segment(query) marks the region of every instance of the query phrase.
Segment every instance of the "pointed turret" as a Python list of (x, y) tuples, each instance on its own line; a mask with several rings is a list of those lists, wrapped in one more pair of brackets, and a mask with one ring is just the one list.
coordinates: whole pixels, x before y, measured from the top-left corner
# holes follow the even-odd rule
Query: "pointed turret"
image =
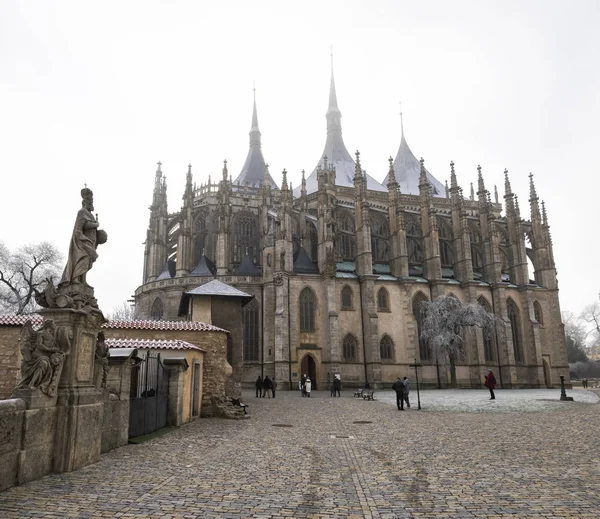
[[(332, 63), (331, 74), (329, 100), (328, 109), (326, 114), (327, 126), (327, 136), (325, 146), (317, 165), (306, 180), (307, 195), (318, 190), (318, 179), (317, 168), (322, 165), (323, 157), (328, 156), (328, 165), (323, 168), (328, 169), (336, 168), (335, 184), (339, 186), (349, 187), (353, 187), (353, 183), (355, 164), (346, 147), (342, 138), (341, 115), (338, 105)], [(384, 186), (371, 177), (367, 175), (367, 189), (372, 190), (386, 192), (387, 190)], [(293, 194), (298, 198), (300, 195), (300, 188)]]
[(259, 130), (256, 104), (255, 89), (254, 94), (253, 111), (251, 129), (249, 133), (250, 139), (250, 148), (245, 162), (240, 173), (233, 183), (236, 185), (243, 186), (247, 185), (251, 187), (259, 188), (262, 184), (264, 178), (273, 188), (278, 186), (269, 174), (265, 167), (266, 164), (261, 149), (261, 134)]

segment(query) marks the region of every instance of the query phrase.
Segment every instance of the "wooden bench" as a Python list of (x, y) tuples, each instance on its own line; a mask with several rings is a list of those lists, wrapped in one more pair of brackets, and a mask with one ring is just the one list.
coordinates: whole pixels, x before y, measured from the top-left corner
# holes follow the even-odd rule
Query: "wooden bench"
[(247, 414), (247, 410), (248, 404), (245, 404), (240, 401), (242, 400), (231, 398), (231, 403), (235, 406), (237, 406), (242, 408), (244, 412), (244, 414)]
[(353, 397), (362, 397), (363, 395), (364, 389), (360, 388), (354, 391)]
[(364, 400), (374, 400), (374, 395), (375, 391), (376, 390), (372, 389), (365, 392), (363, 390), (362, 396)]

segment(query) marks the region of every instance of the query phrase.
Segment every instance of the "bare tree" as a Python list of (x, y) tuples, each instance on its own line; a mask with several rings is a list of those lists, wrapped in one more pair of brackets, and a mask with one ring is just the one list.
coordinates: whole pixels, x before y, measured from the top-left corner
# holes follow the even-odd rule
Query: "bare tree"
[(128, 321), (137, 319), (139, 314), (136, 309), (135, 305), (131, 304), (128, 302), (122, 302), (119, 306), (113, 307), (113, 312), (109, 315), (109, 319), (114, 320)]
[(587, 349), (586, 343), (590, 334), (597, 333), (594, 327), (591, 328), (582, 316), (578, 317), (572, 312), (568, 311), (563, 311), (561, 315), (565, 331), (565, 339), (568, 361), (570, 364), (577, 363), (584, 363), (588, 362)]
[(422, 317), (423, 315), (421, 337), (431, 351), (438, 364), (450, 363), (451, 383), (452, 387), (456, 387), (456, 361), (465, 357), (463, 336), (465, 328), (474, 327), (482, 328), (486, 337), (490, 337), (495, 327), (496, 317), (492, 314), (487, 312), (484, 307), (476, 303), (463, 303), (454, 296), (443, 295), (432, 302), (423, 302), (421, 306)]
[(588, 325), (590, 329), (588, 333), (591, 333), (597, 337), (595, 338), (600, 338), (600, 302), (596, 301), (586, 307), (580, 316), (580, 319), (584, 320)]
[(63, 257), (55, 245), (49, 242), (25, 245), (12, 252), (6, 247), (4, 243), (0, 242), (0, 313), (9, 313), (24, 314), (34, 312), (37, 307), (35, 300), (35, 290), (41, 291), (46, 279), (60, 278)]

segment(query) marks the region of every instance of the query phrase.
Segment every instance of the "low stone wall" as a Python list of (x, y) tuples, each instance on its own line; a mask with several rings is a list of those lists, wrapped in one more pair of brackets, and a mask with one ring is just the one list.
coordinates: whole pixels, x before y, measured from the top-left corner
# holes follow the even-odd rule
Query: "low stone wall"
[(20, 485), (38, 479), (51, 472), (53, 461), (57, 415), (57, 407), (51, 407), (26, 410), (25, 402), (20, 399), (0, 400), (0, 491), (15, 485)]

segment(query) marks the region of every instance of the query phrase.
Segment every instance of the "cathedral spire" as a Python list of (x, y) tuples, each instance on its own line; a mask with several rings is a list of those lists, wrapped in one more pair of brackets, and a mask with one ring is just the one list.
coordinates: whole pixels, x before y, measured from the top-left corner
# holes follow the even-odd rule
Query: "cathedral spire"
[(184, 199), (193, 193), (192, 174), (191, 170), (192, 166), (190, 163), (188, 166), (188, 171), (186, 175), (186, 185), (185, 190)]
[(330, 88), (328, 110), (326, 114), (327, 124), (327, 131), (328, 135), (332, 132), (341, 132), (341, 113), (338, 107), (333, 68), (333, 55), (331, 55), (331, 69)]
[(256, 89), (254, 86), (253, 91), (253, 108), (252, 123), (250, 133), (249, 132), (250, 138), (250, 146), (256, 146), (261, 147), (261, 134), (259, 130), (258, 123), (256, 103)]

